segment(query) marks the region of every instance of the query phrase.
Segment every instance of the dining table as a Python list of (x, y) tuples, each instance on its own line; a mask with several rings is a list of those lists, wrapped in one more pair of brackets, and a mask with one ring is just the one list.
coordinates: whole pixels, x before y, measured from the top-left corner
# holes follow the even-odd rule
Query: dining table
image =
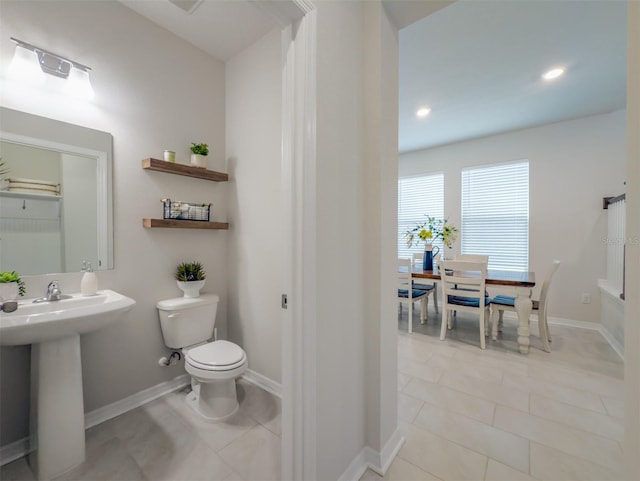
[[(515, 297), (515, 307), (519, 323), (518, 330), (518, 341), (520, 353), (525, 355), (529, 353), (530, 340), (530, 332), (529, 321), (532, 310), (532, 291), (535, 284), (535, 272), (512, 271), (506, 270), (488, 269), (487, 273), (486, 284), (499, 293)], [(436, 265), (433, 270), (424, 270), (421, 265), (414, 264), (412, 267), (412, 278), (422, 279), (441, 280), (440, 273)]]

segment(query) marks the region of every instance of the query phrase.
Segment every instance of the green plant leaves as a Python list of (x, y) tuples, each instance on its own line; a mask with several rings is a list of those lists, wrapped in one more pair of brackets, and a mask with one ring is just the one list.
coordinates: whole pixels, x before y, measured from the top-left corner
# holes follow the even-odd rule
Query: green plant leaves
[(206, 279), (206, 274), (202, 265), (200, 262), (192, 261), (194, 262), (184, 262), (179, 264), (176, 269), (174, 276), (176, 280), (184, 282), (197, 281)]

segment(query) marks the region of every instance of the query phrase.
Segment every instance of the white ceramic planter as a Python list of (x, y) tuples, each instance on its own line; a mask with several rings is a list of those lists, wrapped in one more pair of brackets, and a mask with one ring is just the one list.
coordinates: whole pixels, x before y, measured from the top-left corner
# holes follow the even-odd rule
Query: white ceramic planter
[(19, 291), (19, 287), (17, 282), (10, 282), (8, 283), (0, 283), (0, 300), (7, 301), (13, 301), (17, 300)]
[(206, 168), (208, 167), (207, 157), (202, 155), (192, 154), (191, 157), (191, 165), (195, 167)]
[(188, 281), (190, 282), (177, 281), (177, 286), (184, 292), (184, 297), (191, 298), (195, 298), (199, 297), (200, 293), (199, 291), (203, 288), (205, 284), (205, 280), (201, 280), (199, 281)]

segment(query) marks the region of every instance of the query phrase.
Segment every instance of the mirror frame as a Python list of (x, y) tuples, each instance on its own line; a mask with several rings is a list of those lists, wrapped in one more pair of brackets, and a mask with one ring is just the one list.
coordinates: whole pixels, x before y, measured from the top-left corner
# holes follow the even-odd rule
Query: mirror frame
[[(98, 258), (102, 263), (95, 267), (99, 270), (114, 269), (113, 238), (113, 198), (112, 194), (113, 178), (113, 138), (110, 133), (6, 108), (0, 106), (0, 140), (12, 143), (60, 152), (78, 156), (97, 159), (97, 190), (98, 210), (97, 214)], [(58, 274), (56, 273), (41, 273), (35, 275)]]

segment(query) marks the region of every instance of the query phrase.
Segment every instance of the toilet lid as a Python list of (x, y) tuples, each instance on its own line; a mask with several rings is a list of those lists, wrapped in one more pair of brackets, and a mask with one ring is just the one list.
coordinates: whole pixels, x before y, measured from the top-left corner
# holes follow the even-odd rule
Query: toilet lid
[(243, 362), (246, 355), (241, 347), (235, 344), (224, 340), (219, 340), (199, 346), (188, 351), (186, 355), (187, 360), (205, 368), (215, 368), (226, 367)]

